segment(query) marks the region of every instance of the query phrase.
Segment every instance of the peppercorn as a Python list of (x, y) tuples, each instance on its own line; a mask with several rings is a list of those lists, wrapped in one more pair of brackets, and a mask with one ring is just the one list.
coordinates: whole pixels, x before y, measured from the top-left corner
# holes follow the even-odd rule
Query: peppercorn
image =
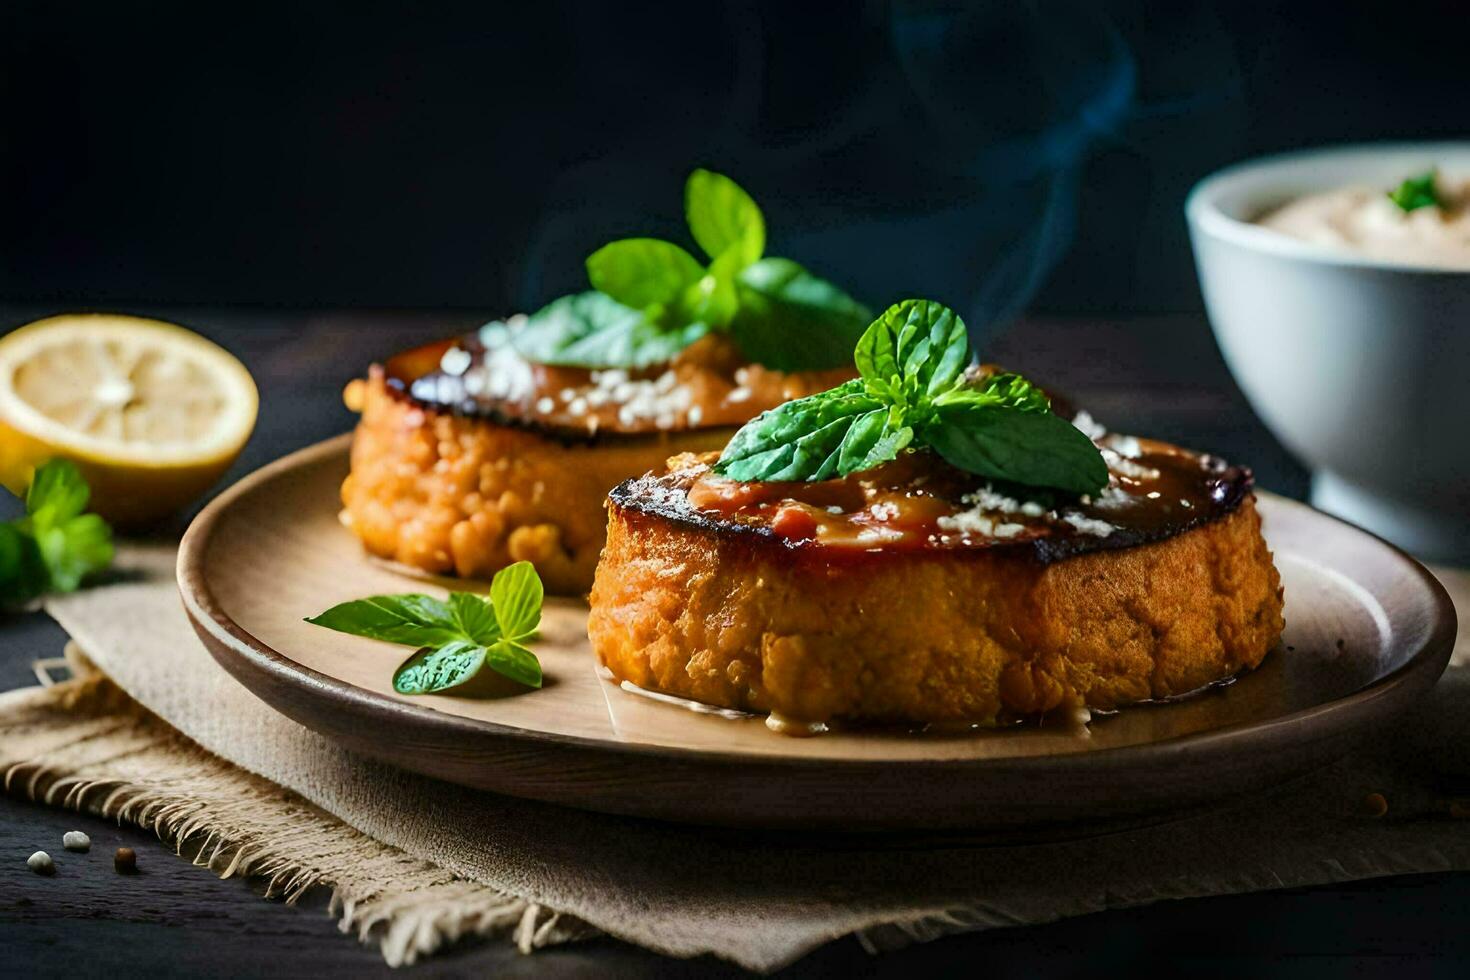
[(28, 868), (38, 875), (51, 875), (55, 873), (55, 865), (53, 860), (45, 851), (36, 851), (27, 860)]
[(71, 831), (64, 834), (63, 839), (63, 845), (66, 850), (77, 852), (88, 852), (91, 845), (90, 837), (85, 833), (80, 831)]
[(133, 849), (128, 847), (120, 847), (115, 851), (114, 862), (115, 870), (121, 874), (129, 874), (136, 873), (137, 868), (136, 855)]

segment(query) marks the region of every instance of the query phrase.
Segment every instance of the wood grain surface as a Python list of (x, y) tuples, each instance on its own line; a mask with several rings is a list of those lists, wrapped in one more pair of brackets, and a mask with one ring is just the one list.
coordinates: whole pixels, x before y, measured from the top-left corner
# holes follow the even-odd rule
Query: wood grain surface
[[(141, 832), (0, 796), (0, 974), (19, 976), (387, 976), (377, 951), (340, 934), (322, 909), (323, 896), (294, 908), (261, 899), (248, 882), (215, 879)], [(1169, 963), (1200, 977), (1462, 977), (1470, 961), (1470, 931), (1463, 929), (1463, 909), (1470, 905), (1470, 874), (1409, 876), (1321, 888), (1165, 903), (1036, 926), (960, 936), (871, 958), (851, 939), (826, 947), (780, 974), (789, 977), (954, 975), (1059, 976), (1146, 975)], [(1291, 497), (1305, 496), (1307, 475), (1257, 421), (1231, 382), (1201, 316), (1032, 321), (1015, 328), (986, 348), (987, 356), (1069, 390), (1107, 424), (1205, 448), (1253, 465), (1261, 485)], [(136, 306), (124, 311), (183, 322), (236, 352), (253, 372), (263, 393), (260, 425), (225, 484), (288, 452), (332, 436), (352, 424), (339, 393), (364, 360), (476, 325), (488, 317), (474, 313), (329, 313)], [(735, 975), (736, 971), (709, 960), (674, 962), (616, 942), (598, 941), (521, 957), (502, 941), (465, 945), (398, 976), (678, 977)], [(139, 853), (141, 890), (121, 902), (105, 876), (66, 872), (41, 880), (25, 869), (25, 857), (38, 847), (59, 848), (60, 834), (79, 827), (93, 836), (95, 853), (110, 842), (129, 842)], [(65, 634), (41, 614), (23, 614), (0, 621), (0, 689), (32, 684), (31, 660), (60, 654)], [(58, 311), (54, 307), (7, 307), (0, 311), (0, 330)]]

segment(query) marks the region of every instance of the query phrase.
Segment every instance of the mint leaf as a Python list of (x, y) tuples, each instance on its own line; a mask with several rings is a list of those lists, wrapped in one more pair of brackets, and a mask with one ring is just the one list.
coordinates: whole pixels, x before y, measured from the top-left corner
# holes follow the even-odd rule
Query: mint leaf
[(737, 310), (727, 330), (749, 359), (780, 371), (824, 370), (847, 363), (856, 342), (872, 319), (870, 312), (836, 286), (812, 274), (791, 259), (765, 258), (741, 270), (736, 281)]
[(1394, 190), (1387, 192), (1389, 199), (1407, 214), (1419, 208), (1431, 206), (1442, 206), (1442, 202), (1438, 196), (1436, 185), (1437, 169), (1431, 169), (1424, 174), (1406, 179)]
[(309, 623), (342, 632), (390, 642), (416, 646), (437, 646), (456, 640), (474, 640), (463, 629), (451, 606), (446, 602), (421, 594), (377, 596), (338, 604), (316, 617), (306, 619)]
[(86, 576), (108, 567), (114, 555), (110, 528), (97, 514), (83, 514), (62, 520), (40, 519), (49, 512), (44, 508), (34, 521), (33, 529), (34, 539), (50, 581), (52, 591), (66, 592), (75, 591)]
[(855, 349), (854, 360), (861, 376), (882, 385), (894, 385), (915, 402), (953, 386), (960, 378), (970, 358), (967, 333), (963, 321), (948, 308), (936, 302), (924, 300), (908, 300), (890, 307), (864, 332)]
[(492, 580), (490, 599), (501, 634), (508, 640), (517, 641), (533, 636), (539, 624), (544, 595), (543, 586), (532, 564), (527, 561), (519, 561), (496, 572)]
[(696, 169), (687, 179), (685, 189), (685, 216), (691, 232), (695, 240), (712, 260), (732, 251), (738, 257), (738, 266), (743, 267), (758, 260), (764, 251), (766, 234), (763, 215), (751, 197), (729, 177), (703, 169)]
[(861, 379), (855, 379), (830, 390), (789, 402), (765, 412), (741, 428), (727, 446), (714, 468), (716, 473), (738, 480), (810, 480), (825, 479), (839, 474), (842, 446), (854, 424), (862, 417), (877, 410), (886, 412), (886, 406), (865, 392)]
[(585, 262), (592, 286), (626, 306), (641, 309), (675, 303), (688, 286), (699, 281), (704, 276), (704, 268), (687, 251), (675, 244), (653, 238), (636, 238), (615, 241), (597, 250)]
[(558, 299), (530, 316), (527, 326), (511, 335), (511, 343), (524, 358), (537, 363), (592, 368), (642, 368), (669, 361), (709, 330), (705, 323), (694, 323), (670, 330), (650, 321), (643, 311), (625, 306), (603, 293), (590, 291)]
[(502, 630), (494, 609), (486, 597), (464, 592), (450, 593), (448, 604), (457, 627), (465, 638), (482, 645), (495, 642), (501, 638)]
[[(492, 670), (529, 687), (541, 687), (543, 674), (537, 657), (520, 642), (533, 638), (539, 625), (545, 590), (532, 564), (522, 560), (495, 573), (488, 598), (465, 592), (452, 592), (446, 602), (419, 594), (373, 597), (339, 604), (306, 622), (351, 634), (420, 648), (400, 665), (393, 675), (393, 690), (403, 694), (432, 693), (463, 685), (487, 665)], [(0, 575), (5, 571), (5, 541), (0, 537)]]
[(8, 551), (18, 547), (23, 558), (33, 555), (39, 559), (39, 566), (24, 563), (30, 580), (4, 589), (3, 596), (8, 599), (28, 598), (49, 590), (68, 592), (77, 589), (85, 577), (106, 567), (114, 557), (111, 530), (99, 515), (82, 513), (90, 497), (90, 488), (74, 464), (67, 460), (53, 458), (36, 469), (26, 495), (26, 516), (10, 525)]
[(561, 298), (539, 311), (511, 342), (524, 357), (535, 362), (593, 368), (641, 368), (669, 360), (713, 329), (730, 333), (749, 359), (780, 371), (819, 370), (843, 364), (870, 319), (869, 312), (836, 287), (786, 259), (762, 259), (766, 241), (765, 217), (750, 196), (728, 177), (706, 170), (695, 170), (685, 185), (685, 213), (693, 238), (711, 259), (707, 268), (677, 244), (647, 237), (612, 242), (590, 255), (585, 264), (594, 292)]
[(435, 647), (426, 647), (417, 651), (401, 664), (395, 672), (392, 681), (393, 689), (400, 694), (413, 695), (435, 693), (461, 685), (473, 678), (486, 663), (486, 648), (467, 640), (454, 640)]
[(948, 405), (967, 404), (1013, 408), (1023, 411), (1050, 411), (1050, 400), (1042, 391), (1025, 378), (1013, 373), (1000, 373), (984, 377), (977, 385), (960, 385), (939, 394), (934, 400), (934, 405)]
[(743, 269), (743, 259), (734, 247), (713, 260), (708, 270), (700, 279), (685, 289), (678, 310), (686, 321), (724, 327), (739, 309), (734, 277)]
[(820, 480), (866, 470), (893, 459), (906, 447), (931, 448), (955, 467), (996, 479), (1081, 493), (1098, 492), (1108, 481), (1108, 470), (1096, 445), (1072, 425), (1051, 412), (1046, 395), (1018, 374), (998, 374), (973, 383), (966, 381), (965, 368), (972, 357), (963, 320), (941, 304), (911, 299), (887, 309), (862, 335), (853, 353), (861, 378), (761, 414), (738, 431), (714, 466), (714, 472), (737, 480)]
[(48, 573), (35, 539), (19, 529), (13, 523), (0, 523), (0, 600), (9, 603), (20, 603), (36, 597), (45, 591), (50, 581)]
[(892, 409), (880, 408), (864, 414), (856, 419), (848, 430), (839, 449), (836, 475), (845, 475), (866, 470), (896, 458), (899, 452), (912, 442), (914, 435), (913, 428), (900, 423), (901, 415)]
[(32, 516), (42, 515), (48, 521), (63, 521), (81, 514), (90, 498), (90, 488), (72, 461), (61, 459), (53, 459), (44, 463), (36, 469), (26, 495), (25, 503), (27, 513)]
[(955, 467), (987, 477), (1033, 486), (1051, 487), (1080, 494), (1096, 493), (1109, 482), (1107, 466), (1094, 443), (1071, 423), (1048, 411), (1033, 411), (963, 402), (938, 406), (935, 415), (920, 430), (921, 439)]
[(485, 662), (494, 671), (528, 687), (537, 688), (542, 687), (543, 677), (541, 666), (537, 657), (523, 645), (510, 639), (503, 639), (485, 649)]

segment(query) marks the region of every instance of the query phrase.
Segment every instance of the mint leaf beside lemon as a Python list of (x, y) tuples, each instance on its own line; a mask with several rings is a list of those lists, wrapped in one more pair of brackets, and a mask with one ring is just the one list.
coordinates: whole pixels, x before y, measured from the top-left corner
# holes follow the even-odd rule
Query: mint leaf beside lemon
[(407, 695), (436, 693), (463, 686), (486, 668), (528, 687), (539, 688), (542, 683), (541, 665), (526, 645), (537, 636), (545, 590), (532, 564), (521, 560), (495, 573), (488, 597), (455, 591), (445, 600), (419, 594), (377, 596), (341, 603), (306, 621), (336, 631), (420, 648), (400, 665), (393, 675), (393, 690)]
[(736, 480), (825, 480), (867, 470), (891, 460), (907, 447), (929, 448), (957, 468), (998, 480), (1077, 493), (1096, 493), (1108, 483), (1108, 468), (1095, 444), (1068, 421), (1054, 414), (1044, 393), (1016, 374), (998, 374), (972, 382), (965, 374), (972, 355), (964, 323), (951, 309), (930, 300), (909, 300), (891, 307), (862, 334), (853, 353), (860, 378), (763, 413), (738, 430), (714, 467), (716, 473)]
[(0, 525), (0, 601), (13, 605), (49, 592), (70, 592), (78, 588), (84, 578), (109, 566), (114, 554), (110, 527), (95, 513), (84, 513), (91, 491), (73, 463), (55, 458), (38, 467), (25, 496), (26, 516)]

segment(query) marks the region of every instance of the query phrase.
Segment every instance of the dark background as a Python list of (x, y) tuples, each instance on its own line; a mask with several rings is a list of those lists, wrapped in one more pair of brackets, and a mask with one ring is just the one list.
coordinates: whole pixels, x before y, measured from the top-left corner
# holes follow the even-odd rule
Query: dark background
[[(513, 5), (76, 3), (0, 0), (0, 330), (59, 309), (96, 307), (162, 315), (195, 327), (238, 353), (263, 385), (257, 433), (227, 480), (350, 425), (340, 386), (376, 356), (584, 286), (581, 258), (608, 239), (634, 233), (683, 237), (679, 187), (692, 165), (714, 166), (746, 184), (767, 211), (773, 248), (840, 282), (873, 306), (918, 293), (961, 307), (973, 325), (1001, 323), (1023, 309), (1042, 315), (989, 348), (997, 359), (1051, 380), (1120, 431), (1142, 431), (1251, 462), (1263, 486), (1300, 498), (1307, 476), (1255, 419), (1229, 377), (1203, 320), (1180, 208), (1191, 184), (1220, 165), (1263, 153), (1329, 142), (1470, 136), (1466, 3), (999, 1), (960, 9), (917, 3), (576, 3), (548, 0)], [(203, 875), (144, 833), (0, 798), (0, 871), (28, 884), (0, 892), (0, 965), (31, 975), (375, 975), (385, 973), (376, 952), (341, 936), (327, 916), (259, 901), (246, 883)], [(1464, 976), (1466, 876), (1441, 874), (1120, 910), (1049, 925), (964, 936), (871, 960), (848, 938), (797, 964), (793, 976), (942, 974), (986, 969), (997, 976), (1140, 976), (1178, 962), (1192, 976)], [(716, 964), (675, 962), (606, 941), (521, 958), (495, 940), (432, 959), (414, 975), (705, 976)], [(93, 834), (97, 854), (120, 842), (136, 847), (147, 873), (129, 896), (76, 878), (35, 879), (19, 858), (77, 825)], [(0, 624), (0, 690), (29, 682), (29, 660), (60, 653), (62, 631), (39, 613)]]
[(168, 303), (461, 308), (501, 314), (585, 285), (580, 260), (603, 241), (636, 232), (682, 239), (680, 182), (694, 164), (734, 175), (766, 208), (773, 252), (798, 258), (877, 306), (912, 293), (944, 299), (979, 324), (1003, 321), (1021, 310), (1099, 314), (1194, 310), (1200, 306), (1180, 208), (1190, 184), (1220, 165), (1261, 153), (1337, 141), (1466, 136), (1470, 129), (1470, 83), (1464, 3), (1180, 2), (801, 2), (380, 4), (10, 3), (3, 4), (0, 300), (65, 307)]

